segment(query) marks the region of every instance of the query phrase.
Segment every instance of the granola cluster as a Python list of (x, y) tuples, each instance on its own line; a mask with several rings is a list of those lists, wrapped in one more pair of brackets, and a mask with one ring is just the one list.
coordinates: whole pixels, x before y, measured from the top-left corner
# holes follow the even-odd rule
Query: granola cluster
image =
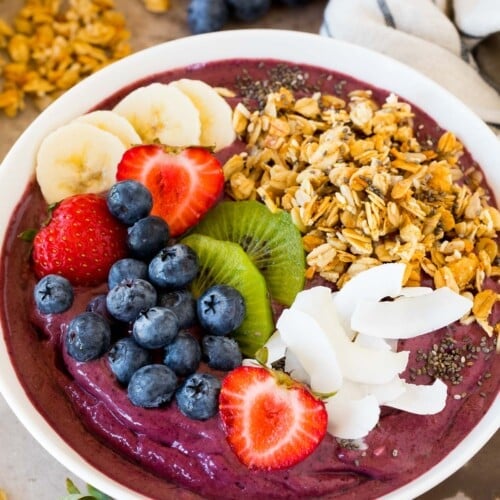
[(353, 91), (345, 101), (337, 96), (317, 93), (310, 97), (296, 98), (291, 91), (284, 88), (269, 95), (264, 109), (251, 111), (242, 102), (236, 106), (233, 126), (248, 146), (246, 151), (231, 157), (224, 166), (229, 194), (236, 199), (261, 199), (272, 211), (286, 209), (303, 235), (303, 242), (307, 255), (307, 278), (318, 275), (340, 287), (354, 275), (370, 267), (389, 262), (404, 262), (406, 266), (405, 286), (421, 286), (425, 275), (432, 278), (435, 287), (446, 286), (473, 299), (474, 306), (471, 315), (461, 321), (470, 322), (477, 321), (489, 336), (499, 333), (499, 325), (489, 325), (488, 318), (500, 295), (483, 285), (487, 279), (497, 280), (500, 275), (498, 244), (500, 213), (490, 202), (481, 171), (472, 167), (464, 172), (458, 164), (464, 147), (451, 132), (444, 132), (437, 142), (418, 140), (411, 106), (391, 94), (381, 106), (374, 100), (370, 91)]
[(154, 13), (162, 13), (167, 11), (170, 7), (170, 1), (168, 0), (142, 0), (142, 2), (147, 10)]
[(82, 79), (108, 64), (129, 54), (131, 50), (128, 40), (130, 36), (123, 14), (114, 8), (114, 0), (70, 0), (66, 2), (59, 0), (25, 0), (23, 7), (19, 10), (11, 25), (0, 17), (0, 77), (3, 81), (0, 90), (0, 109), (9, 117), (14, 117), (24, 108), (27, 96), (33, 97), (37, 108), (42, 109), (55, 98)]

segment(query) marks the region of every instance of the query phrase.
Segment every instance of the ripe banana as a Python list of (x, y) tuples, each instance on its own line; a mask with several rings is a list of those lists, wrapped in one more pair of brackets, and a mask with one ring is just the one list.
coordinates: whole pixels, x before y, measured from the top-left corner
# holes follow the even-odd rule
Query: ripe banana
[(97, 193), (107, 190), (116, 182), (116, 168), (126, 148), (121, 141), (114, 135), (93, 125), (75, 121), (57, 129), (44, 138), (38, 151), (36, 161), (36, 177), (43, 195), (48, 204), (58, 202), (64, 198), (75, 194), (92, 192)]
[(179, 89), (193, 102), (199, 113), (201, 124), (201, 130), (200, 143), (202, 146), (213, 147), (217, 151), (231, 144), (234, 140), (236, 136), (232, 124), (232, 109), (223, 97), (211, 86), (200, 80), (186, 79), (179, 79), (168, 85)]
[(139, 135), (129, 121), (122, 116), (110, 110), (96, 110), (78, 117), (74, 121), (86, 123), (93, 125), (118, 137), (127, 149), (134, 145), (141, 144), (142, 141)]
[(132, 125), (141, 137), (144, 143), (152, 143), (159, 140), (162, 144), (172, 146), (185, 146), (200, 145), (201, 124), (198, 110), (189, 98), (176, 87), (160, 83), (152, 83), (152, 84), (135, 89), (121, 100), (115, 107), (113, 111), (126, 118)]

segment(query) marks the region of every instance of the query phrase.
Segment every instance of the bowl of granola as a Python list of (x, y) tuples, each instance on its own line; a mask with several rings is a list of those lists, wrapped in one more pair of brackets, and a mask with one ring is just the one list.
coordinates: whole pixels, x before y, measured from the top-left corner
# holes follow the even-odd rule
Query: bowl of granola
[(500, 371), (496, 351), (500, 313), (498, 246), (500, 181), (498, 140), (484, 123), (452, 95), (410, 68), (367, 50), (316, 35), (274, 30), (242, 30), (195, 36), (152, 47), (110, 65), (76, 85), (38, 116), (8, 153), (0, 168), (2, 261), (1, 286), (0, 391), (20, 420), (49, 453), (86, 481), (115, 498), (194, 498), (277, 497), (416, 497), (446, 478), (475, 454), (498, 429)]

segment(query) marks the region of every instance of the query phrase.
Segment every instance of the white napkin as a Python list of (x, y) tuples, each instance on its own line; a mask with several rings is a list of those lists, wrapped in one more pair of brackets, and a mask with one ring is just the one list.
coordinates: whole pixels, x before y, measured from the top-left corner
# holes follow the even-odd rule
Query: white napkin
[(385, 54), (411, 66), (433, 79), (454, 94), (490, 125), (500, 127), (500, 96), (477, 72), (469, 50), (485, 36), (500, 29), (500, 0), (452, 0), (453, 22), (446, 12), (447, 0), (329, 0), (324, 15), (320, 34), (351, 42)]

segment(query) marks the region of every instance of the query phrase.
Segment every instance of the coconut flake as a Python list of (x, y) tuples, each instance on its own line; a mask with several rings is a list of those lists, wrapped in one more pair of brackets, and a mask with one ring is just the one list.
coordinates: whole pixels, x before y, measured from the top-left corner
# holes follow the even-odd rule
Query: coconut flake
[(384, 405), (386, 402), (395, 400), (405, 393), (406, 389), (406, 385), (405, 381), (398, 377), (397, 377), (384, 384), (360, 384), (360, 389), (363, 391), (364, 395), (373, 395), (377, 400), (379, 405)]
[(436, 414), (442, 411), (446, 405), (447, 391), (447, 385), (438, 378), (430, 385), (417, 385), (408, 383), (404, 383), (406, 390), (398, 397), (391, 401), (385, 401), (385, 405), (412, 413), (422, 415)]
[(286, 353), (284, 370), (295, 380), (308, 385), (311, 386), (311, 381), (310, 377), (308, 373), (301, 364), (299, 360), (295, 354), (291, 350), (287, 349)]
[[(329, 344), (333, 347), (342, 374), (350, 380), (362, 383), (385, 383), (391, 380), (406, 368), (409, 352), (403, 351), (398, 353), (387, 350), (375, 350), (366, 348), (351, 341), (348, 337), (341, 323), (334, 304), (331, 299), (330, 289), (326, 287), (315, 287), (299, 293), (291, 307), (288, 311), (300, 311), (305, 313), (315, 321), (329, 340)], [(283, 326), (278, 319), (278, 328), (284, 341), (288, 344), (283, 331)], [(313, 370), (321, 370), (319, 362), (310, 364)], [(304, 337), (302, 341), (304, 345), (308, 340)]]
[(358, 439), (367, 435), (377, 425), (380, 415), (380, 408), (377, 399), (373, 396), (366, 396), (360, 399), (355, 399), (350, 396), (349, 391), (343, 388), (334, 396), (329, 398), (326, 402), (326, 407), (328, 415), (328, 424), (327, 428), (329, 433), (341, 439)]
[(294, 308), (291, 308), (283, 311), (277, 323), (277, 327), (284, 342), (310, 376), (312, 390), (323, 393), (328, 393), (338, 390), (342, 384), (342, 374), (337, 359), (336, 351), (329, 338), (324, 332), (316, 318)]
[(366, 335), (362, 333), (358, 333), (355, 338), (354, 343), (361, 347), (375, 350), (379, 351), (396, 351), (395, 346), (384, 339), (376, 337)]
[(400, 292), (400, 296), (407, 297), (415, 297), (432, 293), (433, 289), (429, 287), (403, 287)]
[(267, 364), (269, 367), (273, 363), (284, 357), (286, 352), (286, 345), (283, 341), (280, 335), (278, 330), (276, 330), (267, 341), (264, 347), (267, 348), (268, 355), (267, 356)]
[(454, 292), (445, 286), (430, 293), (418, 296), (397, 298), (393, 301), (378, 302), (363, 300), (357, 304), (351, 318), (351, 328), (366, 335), (383, 338), (406, 339), (434, 331), (459, 319), (472, 308), (472, 301)]
[[(277, 323), (277, 331), (267, 343), (269, 364), (285, 355), (285, 370), (297, 380), (310, 385), (313, 391), (324, 393), (336, 391), (335, 395), (325, 400), (329, 417), (327, 430), (337, 438), (350, 440), (363, 438), (376, 426), (380, 415), (380, 406), (385, 405), (420, 415), (438, 413), (446, 405), (447, 387), (440, 379), (427, 386), (419, 386), (408, 383), (398, 376), (407, 368), (409, 351), (397, 352), (397, 340), (410, 338), (446, 326), (463, 316), (473, 306), (470, 301), (446, 288), (436, 290), (426, 287), (402, 287), (405, 264), (384, 264), (355, 275), (340, 291), (332, 293), (329, 288), (319, 286), (300, 292), (291, 307), (283, 311)], [(391, 296), (393, 301), (379, 301)]]
[(401, 293), (403, 278), (406, 267), (406, 265), (401, 263), (390, 263), (378, 265), (356, 275), (352, 278), (334, 295), (333, 300), (344, 327), (349, 328), (351, 316), (358, 302), (362, 300), (369, 300), (378, 301), (385, 297), (396, 297)]

